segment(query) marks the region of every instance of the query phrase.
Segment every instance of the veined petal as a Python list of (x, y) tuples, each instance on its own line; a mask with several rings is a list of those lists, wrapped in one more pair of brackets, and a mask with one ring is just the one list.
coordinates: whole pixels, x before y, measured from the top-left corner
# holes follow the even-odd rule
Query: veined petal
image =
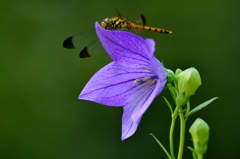
[(139, 88), (133, 85), (133, 81), (137, 79), (135, 78), (140, 78), (153, 75), (152, 73), (145, 69), (141, 69), (141, 65), (118, 62), (114, 61), (104, 67), (96, 73), (95, 74), (89, 81), (82, 91), (79, 96), (79, 99), (88, 100), (96, 102), (102, 104), (112, 106), (121, 106), (126, 105), (132, 95), (137, 92)]
[(155, 41), (152, 39), (147, 38), (146, 40), (145, 38), (145, 41), (148, 47), (149, 51), (149, 57), (152, 57), (155, 51)]
[(167, 73), (165, 69), (162, 65), (158, 59), (153, 56), (152, 55), (151, 62), (151, 67), (153, 71), (158, 77), (158, 79), (162, 82), (166, 81), (167, 75)]
[(115, 31), (105, 29), (103, 28), (96, 22), (95, 26), (97, 34), (104, 48), (111, 58), (115, 61), (119, 61), (133, 63), (137, 63), (145, 66), (149, 66), (150, 64), (150, 56), (151, 58), (155, 49), (155, 44), (154, 40), (150, 39), (146, 39), (146, 40), (139, 36), (129, 32), (114, 30)]
[(123, 140), (133, 135), (137, 129), (137, 128), (142, 116), (148, 108), (154, 99), (158, 94), (158, 92), (162, 90), (164, 86), (166, 81), (164, 82), (162, 82), (158, 81), (157, 84), (150, 86), (141, 86), (141, 89), (135, 94), (131, 98), (128, 104), (124, 106), (124, 111), (122, 119), (122, 140)]

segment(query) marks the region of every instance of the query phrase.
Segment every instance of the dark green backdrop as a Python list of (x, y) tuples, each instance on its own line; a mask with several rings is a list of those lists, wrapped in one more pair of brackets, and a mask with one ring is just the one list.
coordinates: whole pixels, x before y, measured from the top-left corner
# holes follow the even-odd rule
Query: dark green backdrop
[[(62, 42), (67, 36), (93, 28), (95, 21), (99, 21), (105, 18), (117, 15), (115, 11), (117, 9), (127, 17), (133, 17), (141, 13), (145, 14), (148, 25), (164, 27), (173, 31), (173, 35), (164, 35), (156, 33), (144, 32), (140, 35), (146, 38), (153, 38), (156, 42), (156, 55), (169, 69), (196, 67), (200, 72), (202, 79), (202, 85), (199, 89), (196, 96), (192, 98), (192, 105), (196, 105), (215, 96), (222, 98), (189, 119), (187, 127), (199, 116), (210, 124), (211, 131), (209, 145), (206, 158), (240, 158), (239, 149), (240, 144), (239, 137), (240, 106), (239, 97), (239, 66), (240, 62), (239, 47), (239, 29), (240, 25), (239, 12), (240, 1), (236, 0), (188, 1), (150, 0), (146, 1), (126, 0), (117, 1), (109, 0), (102, 1), (82, 0), (55, 1), (51, 0), (10, 0), (1, 2), (0, 9), (1, 15), (0, 22), (0, 74), (0, 159), (7, 159), (131, 159), (135, 158), (146, 159), (166, 158), (164, 153), (152, 138), (148, 134), (153, 132), (168, 149), (168, 133), (171, 117), (168, 109), (161, 96), (156, 99), (143, 117), (137, 132), (130, 138), (121, 142), (121, 121), (122, 109), (103, 106), (95, 103), (84, 101), (79, 101), (77, 97), (84, 86), (93, 74), (99, 69), (111, 61), (107, 54), (87, 59), (78, 59), (78, 50), (67, 50), (62, 47)], [(187, 129), (186, 146), (192, 144)], [(192, 158), (190, 153), (187, 149), (184, 153), (185, 158)], [(169, 93), (165, 90), (162, 95), (169, 97)], [(177, 133), (175, 139), (179, 138)]]

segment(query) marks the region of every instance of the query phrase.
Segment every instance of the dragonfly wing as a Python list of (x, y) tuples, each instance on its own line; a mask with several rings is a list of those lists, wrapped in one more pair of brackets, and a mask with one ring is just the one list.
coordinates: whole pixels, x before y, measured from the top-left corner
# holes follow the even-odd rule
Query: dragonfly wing
[(144, 15), (142, 14), (140, 14), (140, 15), (134, 18), (128, 20), (134, 23), (140, 25), (144, 25), (142, 26), (146, 25), (146, 19)]
[(122, 16), (118, 10), (117, 9), (118, 16), (127, 21), (140, 25), (146, 25), (146, 19), (144, 15), (142, 14), (139, 15), (133, 18), (127, 19), (123, 16)]
[(65, 39), (63, 43), (63, 47), (69, 49), (80, 48), (82, 49), (79, 54), (80, 58), (84, 58), (93, 56), (98, 54), (102, 52), (104, 52), (102, 48), (99, 40), (94, 29), (93, 29), (88, 30), (88, 31), (71, 36)]
[(85, 32), (74, 35), (69, 37), (65, 39), (63, 43), (63, 47), (69, 49), (78, 48), (82, 48), (89, 44), (90, 43), (98, 38), (94, 29), (91, 29)]
[(94, 56), (99, 54), (105, 52), (104, 49), (101, 44), (99, 40), (100, 39), (96, 39), (96, 40), (92, 42), (86, 46), (82, 49), (79, 55), (80, 58), (85, 58)]
[[(140, 14), (140, 15), (134, 18), (128, 19), (127, 19), (123, 17), (122, 17), (124, 20), (129, 22), (130, 23), (134, 23), (135, 25), (139, 25), (143, 26), (146, 25), (146, 19), (144, 15), (142, 14)], [(140, 29), (133, 29), (134, 32), (138, 34), (141, 34), (142, 32), (142, 30)]]

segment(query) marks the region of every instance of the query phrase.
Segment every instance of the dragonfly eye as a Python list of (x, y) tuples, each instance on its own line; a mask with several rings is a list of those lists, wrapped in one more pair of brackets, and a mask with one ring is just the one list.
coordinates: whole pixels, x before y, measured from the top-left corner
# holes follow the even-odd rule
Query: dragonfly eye
[(105, 18), (101, 23), (101, 26), (106, 29), (108, 26), (109, 20), (110, 22), (109, 18)]
[(112, 25), (113, 21), (113, 20), (109, 18), (106, 18), (101, 22), (101, 26), (106, 29), (113, 29), (113, 23)]
[(103, 20), (101, 23), (101, 25), (105, 30), (106, 28), (106, 24)]

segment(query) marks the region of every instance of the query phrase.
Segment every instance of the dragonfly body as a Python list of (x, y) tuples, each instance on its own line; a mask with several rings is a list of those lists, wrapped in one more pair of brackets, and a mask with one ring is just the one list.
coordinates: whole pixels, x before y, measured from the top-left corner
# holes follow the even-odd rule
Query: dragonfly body
[[(66, 48), (71, 49), (80, 47), (82, 49), (79, 54), (80, 58), (84, 58), (91, 57), (98, 54), (102, 52), (104, 52), (103, 48), (98, 46), (101, 46), (100, 41), (99, 41), (97, 36), (95, 30), (93, 29), (77, 35), (71, 36), (65, 39), (63, 43), (63, 47)], [(171, 34), (172, 32), (166, 29), (153, 27), (147, 26), (145, 26), (146, 21), (144, 16), (142, 14), (138, 17), (133, 20), (129, 20), (125, 18), (119, 14), (119, 16), (112, 18), (106, 18), (101, 22), (101, 26), (106, 29), (113, 30), (119, 30), (123, 29), (136, 30), (134, 31), (141, 30), (145, 30), (162, 33), (167, 34)]]
[[(171, 34), (173, 32), (166, 29), (153, 27), (143, 25), (139, 25), (132, 22), (121, 16), (117, 16), (119, 17), (109, 18), (104, 19), (101, 23), (101, 26), (106, 29), (112, 30), (121, 29), (125, 29), (146, 30), (156, 32), (167, 34)], [(145, 19), (146, 18), (142, 17), (144, 20), (145, 22)]]

